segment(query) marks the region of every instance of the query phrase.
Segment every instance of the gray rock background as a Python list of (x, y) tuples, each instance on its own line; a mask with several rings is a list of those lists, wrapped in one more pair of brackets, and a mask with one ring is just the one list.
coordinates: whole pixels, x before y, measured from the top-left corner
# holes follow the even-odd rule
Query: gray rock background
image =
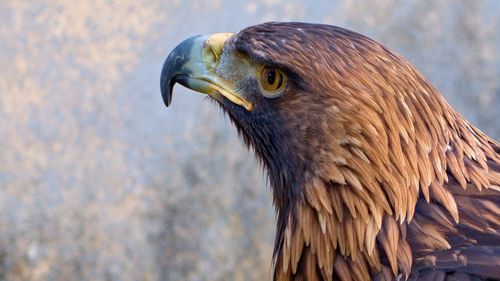
[(403, 55), (415, 64), (457, 110), (485, 132), (498, 139), (500, 135), (499, 109), (500, 97), (500, 2), (457, 0), (311, 1), (279, 0), (255, 1), (117, 1), (113, 0), (77, 1), (47, 0), (31, 1), (3, 0), (0, 6), (0, 280), (269, 280), (273, 238), (274, 214), (264, 173), (238, 139), (234, 129), (213, 104), (204, 101), (202, 96), (177, 86), (172, 107), (165, 110), (160, 97), (159, 76), (164, 58), (176, 44), (190, 35), (238, 30), (249, 25), (272, 20), (292, 20), (327, 23), (346, 27), (364, 33)]

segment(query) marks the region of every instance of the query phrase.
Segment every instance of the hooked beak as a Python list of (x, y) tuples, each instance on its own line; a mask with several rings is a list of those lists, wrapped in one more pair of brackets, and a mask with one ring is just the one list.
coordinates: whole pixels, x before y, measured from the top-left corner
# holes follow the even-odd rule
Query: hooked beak
[(234, 84), (218, 76), (216, 72), (216, 68), (220, 60), (226, 40), (234, 34), (230, 33), (218, 33), (210, 36), (202, 35), (189, 38), (181, 43), (170, 53), (165, 62), (161, 74), (161, 91), (163, 100), (166, 106), (170, 105), (172, 97), (173, 84), (178, 83), (192, 90), (215, 97), (219, 94), (223, 96), (233, 103), (241, 106), (251, 112), (254, 105), (236, 93)]

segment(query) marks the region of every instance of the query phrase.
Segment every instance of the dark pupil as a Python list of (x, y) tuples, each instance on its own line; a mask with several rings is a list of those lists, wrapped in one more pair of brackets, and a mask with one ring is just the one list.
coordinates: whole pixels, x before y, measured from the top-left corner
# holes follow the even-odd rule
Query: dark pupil
[(276, 74), (274, 69), (269, 69), (267, 75), (267, 81), (269, 85), (273, 85), (275, 81), (276, 77)]

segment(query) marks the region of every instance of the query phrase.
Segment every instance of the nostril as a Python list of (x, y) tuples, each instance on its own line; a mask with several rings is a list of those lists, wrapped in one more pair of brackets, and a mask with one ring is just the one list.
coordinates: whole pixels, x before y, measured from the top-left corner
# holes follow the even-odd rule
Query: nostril
[(210, 49), (214, 56), (216, 61), (219, 61), (221, 55), (223, 50), (223, 44), (212, 44), (211, 46), (210, 44)]
[(207, 68), (208, 69), (213, 69), (218, 65), (220, 57), (220, 53), (215, 52), (211, 45), (207, 45), (207, 43), (206, 42), (202, 52), (202, 54), (203, 62)]
[(233, 35), (232, 33), (218, 33), (212, 35), (208, 37), (204, 44), (203, 53), (203, 61), (207, 68), (215, 68), (218, 64), (222, 55), (225, 43), (227, 39)]

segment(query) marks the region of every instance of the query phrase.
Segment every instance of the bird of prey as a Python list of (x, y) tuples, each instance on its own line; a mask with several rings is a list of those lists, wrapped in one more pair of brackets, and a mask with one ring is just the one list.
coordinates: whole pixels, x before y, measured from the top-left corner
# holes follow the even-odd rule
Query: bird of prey
[(191, 37), (177, 46), (166, 59), (161, 76), (161, 88), (164, 104), (171, 104), (172, 90), (175, 83), (208, 95), (226, 112), (246, 144), (254, 150), (257, 157), (268, 172), (277, 214), (276, 236), (273, 257), (273, 280), (487, 280), (500, 279), (500, 144), (469, 123), (449, 105), (434, 87), (406, 60), (380, 44), (360, 34), (336, 26), (302, 23), (265, 23), (244, 29), (237, 33), (224, 33)]

